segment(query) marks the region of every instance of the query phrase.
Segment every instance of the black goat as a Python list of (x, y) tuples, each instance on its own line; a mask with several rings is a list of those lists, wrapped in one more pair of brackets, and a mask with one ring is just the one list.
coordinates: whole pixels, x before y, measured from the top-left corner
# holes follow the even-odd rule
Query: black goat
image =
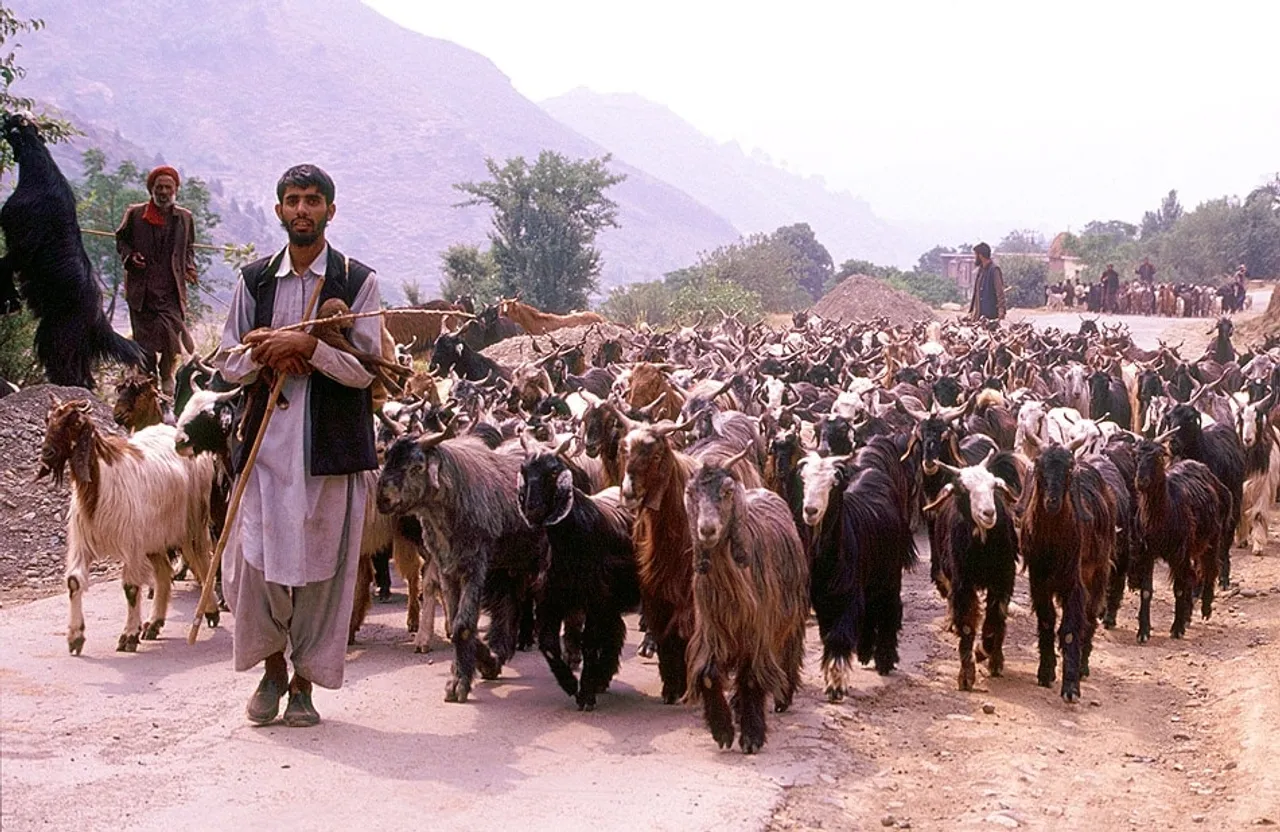
[(1169, 448), (1174, 458), (1191, 460), (1203, 463), (1224, 484), (1230, 499), (1229, 524), (1219, 543), (1218, 556), (1218, 579), (1220, 588), (1227, 589), (1230, 583), (1230, 556), (1231, 544), (1241, 512), (1246, 468), (1243, 446), (1232, 425), (1219, 423), (1202, 430), (1200, 412), (1190, 405), (1177, 405), (1170, 411), (1161, 427), (1161, 431), (1172, 432)]
[(916, 552), (910, 528), (910, 487), (893, 442), (877, 437), (851, 460), (812, 454), (803, 461), (804, 501), (803, 520), (810, 527), (811, 597), (823, 643), (823, 664), (828, 699), (841, 701), (847, 689), (846, 675), (853, 652), (864, 665), (873, 659), (878, 673), (889, 674), (898, 663), (897, 640), (902, 621), (901, 586), (902, 572), (916, 561)]
[(458, 376), (469, 381), (478, 382), (492, 378), (510, 381), (512, 372), (469, 346), (456, 334), (444, 333), (439, 336), (434, 346), (429, 366), (430, 373), (438, 377), (445, 377), (451, 370), (457, 372)]
[[(597, 694), (605, 691), (618, 668), (626, 631), (622, 615), (639, 607), (640, 592), (635, 553), (631, 538), (631, 514), (621, 507), (617, 488), (611, 488), (592, 496), (573, 486), (571, 470), (560, 456), (564, 449), (526, 446), (526, 456), (521, 468), (518, 492), (520, 512), (532, 528), (545, 528), (550, 549), (550, 561), (544, 577), (537, 613), (538, 644), (560, 686), (576, 700), (579, 710), (594, 711)], [(565, 619), (575, 613), (586, 616), (581, 635), (582, 669), (580, 683), (561, 654), (560, 633)]]
[[(519, 511), (516, 487), (521, 459), (494, 451), (472, 436), (451, 440), (452, 422), (444, 433), (418, 437), (401, 437), (387, 449), (378, 485), (377, 503), (380, 513), (396, 515), (415, 514), (421, 522), (425, 546), (436, 556), (446, 597), (446, 608), (452, 611), (451, 639), (456, 652), (445, 694), (446, 702), (466, 702), (477, 666), (485, 679), (497, 678), (504, 663), (514, 654), (520, 608), (544, 559), (546, 539), (542, 529), (530, 529)], [(491, 618), (486, 646), (477, 640), (478, 620), (482, 605)]]
[[(1016, 530), (1010, 507), (1021, 493), (1021, 476), (1015, 456), (1006, 452), (994, 458), (994, 452), (977, 465), (960, 468), (943, 466), (955, 478), (925, 510), (937, 511), (935, 540), (943, 549), (933, 557), (940, 563), (941, 577), (947, 582), (951, 627), (960, 636), (960, 669), (957, 686), (964, 691), (972, 690), (977, 677), (973, 648), (980, 615), (982, 619), (980, 659), (987, 659), (990, 676), (1001, 676), (1004, 663), (1003, 649), (1008, 604), (1013, 591), (1018, 550)], [(979, 610), (978, 591), (986, 590), (985, 616)]]
[(1145, 544), (1135, 569), (1141, 593), (1138, 634), (1138, 642), (1148, 641), (1151, 629), (1150, 614), (1154, 561), (1158, 556), (1169, 565), (1175, 596), (1175, 614), (1170, 636), (1181, 639), (1190, 621), (1193, 595), (1199, 588), (1203, 618), (1210, 618), (1218, 563), (1219, 539), (1227, 533), (1229, 496), (1221, 482), (1202, 463), (1186, 460), (1170, 464), (1164, 447), (1157, 442), (1142, 440), (1138, 448), (1138, 463), (1135, 483), (1138, 494), (1138, 520)]
[(94, 388), (93, 369), (98, 361), (109, 358), (152, 372), (152, 362), (137, 344), (115, 332), (102, 309), (102, 293), (84, 248), (77, 219), (75, 195), (44, 144), (36, 125), (21, 115), (7, 115), (0, 125), (19, 165), (18, 185), (0, 210), (0, 227), (5, 235), (6, 253), (0, 260), (0, 314), (17, 310), (19, 301), (15, 280), (33, 316), (39, 320), (35, 334), (35, 351), (49, 381), (59, 385)]
[(1130, 589), (1138, 589), (1138, 584), (1132, 574), (1133, 567), (1136, 562), (1135, 555), (1142, 547), (1142, 539), (1136, 521), (1137, 499), (1134, 483), (1137, 466), (1136, 448), (1132, 442), (1113, 439), (1100, 454), (1091, 456), (1086, 459), (1098, 472), (1110, 491), (1116, 508), (1116, 541), (1103, 616), (1104, 627), (1110, 629), (1116, 626), (1118, 610), (1123, 598), (1125, 583), (1128, 577)]
[(1128, 392), (1123, 382), (1102, 371), (1097, 371), (1088, 376), (1089, 394), (1089, 418), (1098, 421), (1106, 419), (1115, 423), (1126, 430), (1133, 429), (1132, 410), (1128, 396)]
[(1089, 675), (1089, 661), (1100, 605), (1104, 602), (1115, 542), (1116, 511), (1108, 488), (1099, 473), (1089, 464), (1076, 460), (1069, 449), (1054, 444), (1037, 459), (1019, 505), (1021, 552), (1029, 574), (1031, 596), (1037, 618), (1039, 655), (1038, 684), (1048, 688), (1057, 676), (1054, 634), (1056, 620), (1055, 597), (1062, 606), (1063, 614), (1058, 635), (1063, 655), (1061, 697), (1071, 703), (1080, 698), (1080, 679)]

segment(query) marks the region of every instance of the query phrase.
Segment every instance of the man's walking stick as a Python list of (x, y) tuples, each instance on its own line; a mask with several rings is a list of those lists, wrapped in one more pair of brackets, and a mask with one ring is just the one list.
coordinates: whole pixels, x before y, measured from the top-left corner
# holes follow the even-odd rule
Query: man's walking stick
[[(222, 557), (236, 520), (242, 497), (254, 465), (268, 425), (276, 406), (287, 374), (279, 373), (273, 383), (264, 414), (252, 447), (237, 480), (229, 502), (225, 521), (210, 562), (208, 573), (204, 578), (201, 595), (187, 637), (188, 644), (195, 644), (200, 627), (203, 612), (212, 601), (213, 588)], [(303, 316), (303, 321), (310, 318), (324, 283), (324, 277), (320, 277), (308, 301)]]

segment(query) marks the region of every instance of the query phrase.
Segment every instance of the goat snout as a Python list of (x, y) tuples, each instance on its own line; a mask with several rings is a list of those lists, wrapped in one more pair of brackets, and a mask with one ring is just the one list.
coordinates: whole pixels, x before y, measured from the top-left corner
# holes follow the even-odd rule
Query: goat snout
[(698, 528), (699, 536), (704, 540), (713, 540), (718, 536), (719, 530), (718, 525), (707, 523), (701, 523)]

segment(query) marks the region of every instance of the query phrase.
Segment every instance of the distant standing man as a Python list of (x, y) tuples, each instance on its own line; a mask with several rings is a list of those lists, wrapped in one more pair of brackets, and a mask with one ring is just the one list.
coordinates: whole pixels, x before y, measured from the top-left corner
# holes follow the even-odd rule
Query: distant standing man
[(1113, 264), (1108, 263), (1106, 268), (1101, 277), (1101, 281), (1103, 292), (1103, 312), (1108, 313), (1116, 313), (1116, 303), (1120, 282), (1118, 273), (1115, 269)]
[(1143, 261), (1135, 271), (1141, 282), (1149, 286), (1154, 282), (1154, 276), (1156, 272), (1155, 267), (1150, 262), (1148, 257), (1144, 257)]
[[(290, 406), (274, 410), (246, 485), (224, 558), (224, 584), (235, 619), (232, 660), (236, 671), (246, 671), (264, 662), (264, 676), (247, 705), (247, 719), (260, 726), (275, 721), (282, 696), (290, 695), (282, 720), (290, 727), (312, 726), (321, 721), (312, 701), (312, 684), (333, 690), (341, 686), (367, 500), (376, 469), (370, 374), (357, 359), (301, 330), (280, 330), (300, 321), (319, 285), (311, 319), (328, 298), (342, 299), (354, 314), (380, 309), (378, 281), (372, 270), (327, 244), (324, 230), (335, 213), (335, 183), (322, 169), (302, 164), (286, 171), (278, 183), (276, 213), (288, 235), (287, 247), (242, 269), (222, 336), (221, 373), (232, 383), (258, 385), (241, 422), (242, 440), (233, 451), (232, 467), (240, 477), (263, 418), (271, 376), (285, 375), (282, 396)], [(371, 316), (353, 321), (350, 337), (353, 347), (372, 353), (380, 352), (381, 319)], [(245, 353), (226, 352), (242, 344), (252, 347)], [(289, 677), (286, 650), (294, 672)]]
[(994, 264), (991, 258), (991, 250), (988, 244), (981, 242), (973, 248), (978, 271), (974, 284), (974, 292), (969, 310), (970, 316), (992, 320), (1000, 320), (1006, 316), (1005, 291), (1002, 273), (999, 267)]
[(173, 394), (176, 361), (183, 351), (194, 352), (194, 343), (185, 323), (187, 308), (187, 284), (196, 285), (198, 278), (194, 254), (194, 221), (191, 212), (175, 204), (180, 181), (178, 172), (172, 167), (165, 165), (154, 168), (145, 179), (150, 198), (148, 202), (129, 206), (116, 233), (117, 250), (125, 269), (125, 299), (129, 309), (134, 341), (153, 356), (159, 354), (158, 368), (163, 392)]

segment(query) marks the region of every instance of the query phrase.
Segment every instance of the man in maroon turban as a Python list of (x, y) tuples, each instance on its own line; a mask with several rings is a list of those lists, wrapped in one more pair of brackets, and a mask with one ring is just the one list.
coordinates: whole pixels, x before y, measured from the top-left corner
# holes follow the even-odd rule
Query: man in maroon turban
[(125, 297), (129, 310), (134, 339), (143, 349), (159, 356), (158, 367), (163, 391), (172, 395), (177, 359), (185, 351), (194, 351), (194, 344), (185, 322), (187, 307), (187, 284), (195, 285), (198, 277), (194, 257), (194, 222), (191, 212), (175, 204), (181, 177), (173, 167), (163, 165), (151, 170), (146, 179), (150, 201), (129, 206), (116, 233), (117, 249), (125, 268)]

